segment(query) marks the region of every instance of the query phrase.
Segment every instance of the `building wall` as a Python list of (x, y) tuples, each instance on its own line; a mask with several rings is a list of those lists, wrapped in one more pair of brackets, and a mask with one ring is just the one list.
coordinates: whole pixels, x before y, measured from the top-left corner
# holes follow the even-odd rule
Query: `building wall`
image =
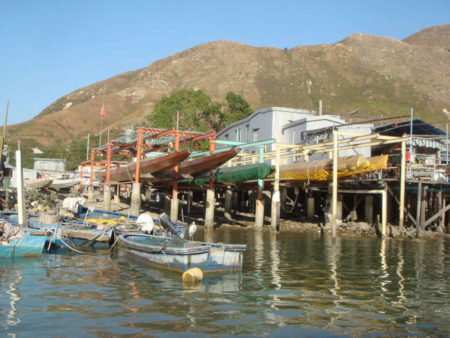
[[(23, 174), (23, 178), (24, 180), (29, 179), (35, 179), (37, 178), (37, 174), (36, 170), (23, 168), (22, 170)], [(11, 181), (10, 182), (10, 186), (13, 188), (17, 188), (17, 182), (18, 174), (17, 169), (15, 166), (12, 171)]]
[(65, 166), (66, 160), (62, 159), (52, 159), (36, 158), (34, 161), (34, 169), (36, 170), (57, 171), (65, 171)]
[[(246, 142), (254, 142), (268, 140), (274, 138), (278, 143), (282, 143), (286, 142), (282, 130), (283, 125), (299, 119), (309, 115), (311, 112), (305, 110), (277, 107), (268, 107), (256, 111), (248, 117), (239, 121), (234, 122), (225, 128), (216, 135), (217, 139), (224, 140)], [(248, 152), (255, 151), (255, 149), (248, 148), (244, 151)], [(267, 149), (271, 149), (270, 145)]]

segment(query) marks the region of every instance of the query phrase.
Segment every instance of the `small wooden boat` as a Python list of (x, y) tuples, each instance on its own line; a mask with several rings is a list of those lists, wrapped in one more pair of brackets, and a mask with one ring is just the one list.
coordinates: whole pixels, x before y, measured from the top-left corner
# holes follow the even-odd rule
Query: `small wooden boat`
[[(213, 154), (196, 159), (180, 163), (178, 173), (182, 175), (199, 175), (210, 171), (215, 169), (223, 164), (235, 156), (239, 152), (240, 148), (237, 148), (226, 151), (213, 153)], [(164, 175), (176, 175), (175, 169), (172, 167), (158, 172), (155, 176)]]
[[(44, 248), (48, 251), (67, 248), (72, 249), (92, 248), (101, 249), (108, 249), (113, 239), (114, 226), (85, 224), (79, 222), (62, 219), (58, 221), (51, 221), (53, 222), (44, 221), (42, 215), (29, 215), (28, 220), (28, 226), (32, 232), (42, 233), (46, 235)], [(2, 217), (11, 224), (17, 224), (18, 220), (17, 213), (11, 212), (2, 212)]]
[[(146, 174), (150, 174), (159, 173), (165, 170), (170, 170), (180, 162), (187, 158), (191, 153), (187, 150), (182, 150), (177, 152), (171, 153), (160, 157), (149, 159), (141, 160), (140, 165), (140, 172), (142, 175)], [(136, 168), (136, 162), (110, 169), (110, 181), (130, 181), (135, 178)], [(104, 181), (106, 178), (106, 170), (102, 170), (97, 174), (100, 179)]]
[(47, 237), (45, 233), (34, 232), (30, 231), (26, 231), (21, 238), (16, 238), (8, 240), (0, 240), (0, 257), (18, 257), (39, 256), (43, 252), (45, 244)]
[(80, 183), (81, 180), (79, 178), (75, 178), (61, 179), (55, 178), (49, 187), (49, 188), (57, 190), (60, 190), (69, 189), (75, 186)]
[(53, 178), (50, 178), (46, 177), (44, 178), (34, 179), (30, 179), (24, 180), (24, 183), (27, 188), (36, 189), (44, 189), (49, 188), (53, 181)]
[(228, 244), (199, 242), (186, 240), (179, 237), (165, 237), (142, 234), (143, 233), (121, 233), (118, 239), (118, 245), (130, 255), (154, 266), (178, 272), (183, 272), (191, 268), (199, 268), (204, 272), (228, 272), (242, 270), (243, 254), (246, 250), (246, 246), (238, 244)]

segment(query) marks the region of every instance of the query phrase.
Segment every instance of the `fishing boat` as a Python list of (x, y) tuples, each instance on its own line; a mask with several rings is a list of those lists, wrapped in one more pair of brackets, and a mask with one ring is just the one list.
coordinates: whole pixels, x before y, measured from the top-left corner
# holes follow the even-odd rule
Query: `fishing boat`
[(45, 177), (45, 178), (32, 179), (28, 179), (24, 180), (24, 183), (27, 188), (36, 189), (44, 189), (49, 188), (53, 181), (53, 178), (49, 177)]
[[(197, 159), (192, 160), (179, 163), (178, 174), (185, 175), (199, 175), (210, 171), (215, 169), (223, 164), (232, 158), (241, 150), (237, 147), (237, 148), (226, 151), (221, 152), (217, 152), (210, 155), (201, 157)], [(176, 175), (175, 168), (172, 167), (158, 172), (155, 176), (168, 175)]]
[(186, 240), (180, 237), (168, 237), (148, 235), (140, 233), (122, 233), (118, 238), (118, 243), (119, 247), (127, 252), (131, 256), (157, 267), (182, 273), (191, 268), (199, 268), (204, 272), (229, 272), (241, 270), (243, 261), (243, 254), (246, 250), (246, 245), (234, 244), (209, 243)]
[(274, 171), (274, 167), (270, 164), (262, 163), (255, 163), (257, 164), (240, 165), (232, 167), (222, 167), (218, 168), (214, 171), (213, 176), (204, 176), (198, 177), (188, 180), (184, 180), (180, 181), (180, 185), (199, 186), (207, 186), (211, 178), (214, 179), (216, 184), (238, 183), (261, 179), (265, 178)]
[[(145, 159), (140, 161), (140, 175), (149, 174), (160, 173), (166, 170), (170, 170), (180, 162), (187, 158), (191, 153), (187, 150), (182, 150), (177, 152), (171, 153), (160, 157), (149, 159)], [(110, 181), (130, 181), (134, 179), (136, 174), (136, 162), (128, 164), (124, 166), (119, 166), (110, 170)], [(98, 177), (102, 180), (106, 180), (106, 170), (103, 170), (97, 173)]]
[[(46, 234), (44, 250), (51, 251), (62, 249), (76, 249), (73, 251), (84, 248), (108, 249), (113, 239), (114, 226), (85, 224), (76, 221), (63, 218), (59, 219), (54, 215), (54, 219), (42, 217), (44, 215), (28, 215), (28, 226), (32, 232), (41, 233)], [(18, 225), (18, 220), (17, 213), (13, 212), (2, 212), (2, 217), (11, 224)]]
[[(28, 229), (24, 229), (21, 228), (16, 235), (13, 236), (8, 239), (0, 239), (0, 257), (10, 257), (8, 258), (20, 257), (39, 256), (43, 252), (45, 243), (47, 238), (47, 234), (40, 232), (33, 232)], [(13, 228), (14, 226), (9, 223)]]
[(77, 178), (54, 178), (52, 182), (49, 187), (50, 189), (59, 190), (69, 189), (75, 186), (80, 183), (81, 179)]
[[(333, 177), (333, 164), (331, 160), (325, 159), (306, 162), (297, 162), (290, 164), (280, 165), (280, 170), (279, 177), (286, 180), (307, 181), (330, 181)], [(360, 155), (339, 158), (337, 172), (338, 177), (343, 177), (385, 169), (387, 168), (387, 164), (388, 156), (386, 155), (371, 157), (367, 159)], [(274, 177), (273, 173), (266, 178), (273, 179)]]

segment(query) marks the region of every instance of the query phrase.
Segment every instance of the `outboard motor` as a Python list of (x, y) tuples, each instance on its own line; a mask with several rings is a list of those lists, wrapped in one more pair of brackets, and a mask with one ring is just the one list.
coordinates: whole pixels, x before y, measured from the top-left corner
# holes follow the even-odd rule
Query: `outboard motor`
[(178, 236), (180, 236), (180, 232), (176, 230), (174, 225), (167, 214), (163, 212), (159, 215), (160, 223), (163, 227), (167, 229), (174, 234)]

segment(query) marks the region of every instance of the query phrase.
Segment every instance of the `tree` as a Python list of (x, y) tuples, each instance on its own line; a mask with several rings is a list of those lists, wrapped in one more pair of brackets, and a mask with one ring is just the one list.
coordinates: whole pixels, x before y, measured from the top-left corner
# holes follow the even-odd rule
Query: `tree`
[(222, 127), (224, 119), (221, 109), (221, 105), (212, 101), (210, 97), (200, 90), (196, 91), (192, 89), (182, 89), (172, 93), (169, 97), (165, 97), (155, 105), (154, 111), (147, 117), (152, 123), (153, 127), (167, 129), (176, 127), (176, 121), (177, 111), (180, 111), (179, 120), (179, 130), (187, 130), (205, 132), (213, 130), (218, 130)]
[(225, 120), (227, 124), (243, 119), (252, 114), (253, 112), (248, 102), (244, 100), (241, 96), (230, 91), (226, 94), (227, 108), (225, 114)]

